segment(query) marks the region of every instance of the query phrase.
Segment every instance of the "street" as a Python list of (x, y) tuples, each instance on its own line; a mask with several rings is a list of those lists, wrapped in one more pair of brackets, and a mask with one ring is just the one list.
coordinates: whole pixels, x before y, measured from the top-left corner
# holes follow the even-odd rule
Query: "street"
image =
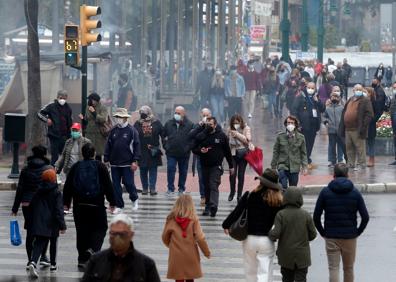
[[(396, 247), (394, 243), (396, 222), (395, 204), (396, 195), (390, 194), (364, 195), (370, 216), (370, 221), (366, 230), (358, 241), (357, 255), (355, 267), (355, 281), (362, 282), (371, 282), (375, 281), (392, 282), (396, 280), (396, 258), (393, 254)], [(201, 255), (204, 277), (199, 281), (216, 281), (221, 282), (244, 281), (242, 248), (240, 243), (229, 238), (224, 234), (221, 228), (222, 221), (235, 205), (226, 201), (227, 193), (221, 193), (220, 209), (216, 218), (200, 217), (201, 223), (213, 256), (209, 261)], [(162, 193), (156, 196), (141, 196), (139, 211), (132, 213), (131, 204), (124, 193), (124, 198), (127, 204), (125, 211), (134, 219), (135, 233), (134, 244), (137, 249), (154, 259), (161, 276), (162, 281), (166, 281), (167, 260), (168, 252), (161, 240), (162, 229), (166, 217), (172, 206), (174, 198), (168, 198)], [(28, 281), (25, 269), (27, 263), (24, 242), (21, 246), (15, 247), (11, 246), (9, 239), (9, 216), (15, 192), (0, 192), (0, 279), (14, 277), (21, 281)], [(57, 274), (50, 274), (48, 270), (40, 270), (41, 277), (39, 281), (77, 281), (82, 274), (77, 270), (77, 252), (75, 248), (75, 230), (72, 215), (66, 215), (68, 229), (65, 235), (59, 237), (58, 270)], [(327, 262), (323, 238), (317, 238), (311, 245), (312, 266), (309, 268), (308, 281), (313, 282), (327, 281), (328, 277)], [(312, 214), (315, 204), (316, 196), (304, 196), (305, 208)], [(202, 209), (199, 205), (199, 197), (197, 193), (192, 193), (199, 215)], [(279, 266), (275, 265), (275, 282), (281, 281)], [(18, 215), (19, 225), (23, 226), (23, 218), (20, 211)], [(108, 247), (108, 240), (106, 236), (104, 248)]]

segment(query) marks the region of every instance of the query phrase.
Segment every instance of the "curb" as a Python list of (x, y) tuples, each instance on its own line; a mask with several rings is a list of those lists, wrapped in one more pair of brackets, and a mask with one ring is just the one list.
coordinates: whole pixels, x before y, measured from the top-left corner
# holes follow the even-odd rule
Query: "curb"
[[(364, 194), (387, 193), (396, 193), (396, 183), (376, 183), (372, 184), (355, 184), (355, 186), (360, 192)], [(327, 183), (322, 185), (308, 185), (300, 187), (302, 189), (302, 193), (306, 195), (318, 195), (323, 188), (327, 186)], [(0, 191), (15, 191), (17, 187), (17, 181), (8, 180), (10, 181), (6, 181), (0, 182)]]

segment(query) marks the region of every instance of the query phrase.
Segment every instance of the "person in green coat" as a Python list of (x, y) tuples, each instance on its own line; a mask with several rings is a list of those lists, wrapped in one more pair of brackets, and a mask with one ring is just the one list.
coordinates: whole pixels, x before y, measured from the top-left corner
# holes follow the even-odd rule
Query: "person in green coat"
[(107, 137), (103, 136), (100, 131), (100, 127), (104, 125), (107, 120), (108, 116), (108, 112), (105, 106), (100, 103), (100, 96), (96, 93), (92, 92), (88, 97), (88, 106), (84, 117), (81, 113), (79, 116), (82, 121), (84, 128), (85, 137), (91, 140), (92, 143), (96, 150), (96, 160), (101, 161), (104, 153), (105, 144), (107, 140)]
[(301, 208), (303, 204), (303, 197), (301, 191), (295, 187), (291, 187), (285, 191), (283, 199), (285, 205), (284, 209), (278, 212), (275, 218), (274, 227), (268, 234), (269, 238), (274, 241), (279, 240), (277, 250), (278, 262), (281, 267), (282, 282), (305, 282), (308, 271), (308, 268), (311, 264), (310, 247), (309, 242), (315, 239), (317, 234), (312, 217), (307, 211)]
[(279, 174), (279, 180), (284, 190), (289, 186), (297, 186), (299, 178), (299, 173), (301, 170), (305, 176), (307, 173), (307, 154), (304, 135), (298, 131), (299, 126), (299, 122), (297, 118), (293, 116), (288, 116), (283, 123), (287, 130), (278, 134), (273, 149), (273, 155), (271, 163), (271, 169), (277, 169)]

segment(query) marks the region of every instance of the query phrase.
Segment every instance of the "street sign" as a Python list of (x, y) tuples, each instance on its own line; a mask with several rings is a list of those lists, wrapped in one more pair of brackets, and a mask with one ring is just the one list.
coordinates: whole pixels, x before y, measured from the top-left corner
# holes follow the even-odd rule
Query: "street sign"
[(266, 26), (264, 25), (252, 25), (250, 28), (250, 30), (251, 44), (255, 44), (262, 45), (264, 41), (266, 33)]
[(270, 17), (272, 14), (272, 3), (263, 3), (259, 2), (256, 0), (254, 3), (254, 8), (253, 10), (255, 15), (259, 16)]
[(296, 59), (301, 60), (315, 60), (317, 58), (316, 53), (312, 52), (303, 52), (299, 51), (297, 52), (296, 53)]

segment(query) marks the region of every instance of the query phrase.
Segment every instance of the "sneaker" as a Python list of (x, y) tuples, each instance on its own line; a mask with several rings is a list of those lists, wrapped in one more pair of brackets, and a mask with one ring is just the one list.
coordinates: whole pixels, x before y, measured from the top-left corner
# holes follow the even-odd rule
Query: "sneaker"
[(202, 214), (202, 216), (208, 216), (209, 214), (209, 210), (207, 210), (205, 209)]
[(142, 195), (148, 195), (148, 190), (143, 190), (142, 193)]
[(169, 191), (169, 190), (165, 193), (167, 194), (165, 195), (170, 197), (174, 195), (174, 192), (173, 191)]
[(329, 168), (333, 168), (335, 165), (331, 162), (329, 162), (328, 166)]
[(180, 196), (184, 194), (184, 191), (179, 191), (178, 194), (178, 196)]
[(42, 256), (40, 259), (40, 266), (45, 267), (46, 267), (50, 266), (50, 262), (49, 260), (46, 256)]
[(123, 209), (121, 208), (116, 207), (113, 211), (112, 214), (114, 215), (119, 214), (123, 212)]
[(28, 262), (26, 266), (26, 269), (28, 272), (29, 268), (30, 262)]
[(200, 200), (200, 204), (201, 206), (205, 206), (206, 201), (204, 197), (203, 196)]
[(138, 209), (138, 200), (134, 200), (136, 201), (132, 202), (133, 206), (132, 209), (133, 211), (137, 211)]
[(217, 208), (215, 207), (214, 207), (210, 209), (210, 217), (212, 217), (212, 218), (216, 216), (217, 212)]
[(250, 119), (252, 118), (252, 114), (250, 112), (248, 115), (249, 120)]
[(360, 167), (358, 165), (354, 167), (353, 170), (354, 171), (359, 171), (360, 169)]
[(158, 193), (155, 191), (150, 191), (150, 195), (153, 196), (157, 195)]
[(57, 265), (51, 265), (50, 268), (50, 272), (52, 272), (52, 273), (57, 271), (58, 268)]
[(31, 277), (34, 278), (38, 278), (39, 276), (39, 274), (35, 263), (33, 262), (32, 261), (29, 265), (29, 272)]
[(73, 213), (72, 212), (69, 208), (69, 210), (64, 210), (64, 215), (68, 215)]
[(80, 270), (84, 270), (86, 266), (87, 262), (78, 262), (78, 265), (77, 265)]

